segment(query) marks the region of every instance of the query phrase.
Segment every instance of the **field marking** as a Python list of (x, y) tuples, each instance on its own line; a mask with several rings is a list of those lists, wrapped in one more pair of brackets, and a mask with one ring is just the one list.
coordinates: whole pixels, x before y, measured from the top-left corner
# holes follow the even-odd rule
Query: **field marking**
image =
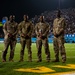
[[(19, 68), (19, 69), (12, 69), (16, 71), (19, 71), (19, 72), (46, 73), (48, 72), (52, 74), (41, 74), (41, 75), (75, 75), (75, 71), (71, 71), (71, 72), (59, 72), (59, 73), (56, 73), (56, 71), (50, 68), (44, 66), (36, 67), (35, 68)], [(75, 70), (75, 67), (74, 66), (75, 66), (75, 64), (67, 64), (66, 66), (61, 66), (61, 65), (58, 66), (58, 65), (55, 65), (56, 67), (61, 69), (63, 67), (65, 69), (65, 68), (74, 69)], [(54, 66), (53, 66), (54, 67)], [(60, 66), (60, 67), (59, 66)], [(53, 73), (52, 73), (53, 72)]]
[(59, 73), (47, 74), (40, 74), (43, 75), (75, 75), (75, 71), (71, 71), (73, 72), (65, 72)]
[(15, 69), (13, 70), (23, 72), (27, 72), (40, 73), (45, 73), (50, 72), (54, 72), (56, 71), (52, 69), (44, 66), (40, 66), (42, 67), (29, 68), (25, 68)]

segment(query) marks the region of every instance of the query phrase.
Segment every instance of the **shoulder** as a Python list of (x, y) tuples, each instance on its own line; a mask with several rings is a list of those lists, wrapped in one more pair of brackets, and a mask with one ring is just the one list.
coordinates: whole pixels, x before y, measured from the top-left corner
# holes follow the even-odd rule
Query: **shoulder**
[(6, 23), (5, 22), (3, 26), (5, 26), (9, 25), (10, 22), (8, 20)]
[(4, 24), (10, 24), (10, 21), (8, 21)]
[(49, 23), (45, 21), (43, 24), (46, 26), (49, 26)]
[(33, 22), (29, 20), (28, 22), (31, 23)]
[(53, 22), (54, 25), (57, 21), (58, 19), (59, 18), (55, 18)]
[(19, 25), (17, 24), (19, 23), (15, 22), (14, 21), (15, 25)]
[(37, 25), (36, 26), (40, 24), (40, 22), (39, 22), (35, 24)]
[(61, 17), (61, 20), (65, 20), (65, 18)]
[(65, 18), (61, 18), (62, 23), (63, 22), (66, 22)]
[(59, 18), (55, 18), (54, 21), (57, 21), (58, 19)]
[(32, 25), (33, 25), (32, 21), (28, 21), (29, 24)]
[(22, 21), (18, 24), (21, 25), (25, 22), (23, 21)]
[(45, 24), (49, 25), (48, 21), (47, 23), (46, 21)]

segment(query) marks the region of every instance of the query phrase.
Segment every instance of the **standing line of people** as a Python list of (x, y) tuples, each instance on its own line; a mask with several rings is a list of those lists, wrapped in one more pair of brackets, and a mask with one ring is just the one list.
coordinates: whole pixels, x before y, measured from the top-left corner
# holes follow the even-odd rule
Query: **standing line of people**
[[(44, 16), (40, 16), (38, 24), (37, 22), (35, 26), (31, 21), (28, 20), (28, 15), (24, 15), (23, 18), (24, 20), (18, 24), (15, 22), (15, 17), (16, 16), (12, 15), (9, 17), (9, 21), (4, 24), (3, 27), (3, 31), (5, 35), (4, 40), (4, 46), (5, 46), (4, 50), (2, 54), (2, 61), (5, 62), (6, 62), (6, 56), (9, 45), (10, 47), (10, 54), (9, 61), (13, 61), (14, 53), (16, 44), (17, 40), (16, 42), (17, 34), (21, 35), (20, 36), (20, 41), (21, 47), (20, 54), (20, 58), (19, 62), (25, 61), (24, 60), (24, 51), (26, 46), (28, 50), (28, 61), (31, 62), (32, 62), (32, 52), (31, 48), (32, 42), (31, 43), (32, 34), (35, 30), (37, 41), (36, 40), (37, 55), (38, 59), (37, 62), (42, 62), (42, 55), (41, 57), (42, 53), (42, 45), (44, 46), (46, 57), (47, 62), (50, 62), (51, 58), (49, 57), (51, 56), (50, 53), (48, 41), (48, 36), (50, 28), (50, 25), (44, 20)], [(66, 25), (65, 20), (65, 19), (61, 17), (61, 13), (59, 9), (57, 13), (57, 18), (54, 20), (53, 25), (53, 33), (54, 35), (53, 44), (55, 55), (55, 60), (52, 61), (55, 62), (59, 62), (59, 51), (60, 51), (62, 58), (62, 62), (65, 63), (66, 59), (66, 54), (64, 44), (64, 30)]]

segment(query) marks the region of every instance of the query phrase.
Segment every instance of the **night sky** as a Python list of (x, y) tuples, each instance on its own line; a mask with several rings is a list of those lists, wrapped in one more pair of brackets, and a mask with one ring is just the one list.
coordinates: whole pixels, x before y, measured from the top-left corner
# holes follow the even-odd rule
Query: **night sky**
[[(58, 2), (58, 0), (0, 0), (0, 21), (3, 19), (1, 18), (5, 16), (9, 17), (9, 15), (14, 14), (16, 17), (16, 21), (21, 21), (23, 19), (23, 15), (26, 14), (28, 14), (30, 18), (34, 17), (35, 15), (39, 15), (43, 12), (49, 10), (47, 11), (51, 10), (49, 11), (57, 9), (59, 7)], [(61, 1), (60, 4), (61, 2), (60, 6), (61, 4), (60, 8), (62, 9), (63, 7), (63, 9), (73, 7), (74, 9), (75, 5), (75, 0), (59, 0)]]

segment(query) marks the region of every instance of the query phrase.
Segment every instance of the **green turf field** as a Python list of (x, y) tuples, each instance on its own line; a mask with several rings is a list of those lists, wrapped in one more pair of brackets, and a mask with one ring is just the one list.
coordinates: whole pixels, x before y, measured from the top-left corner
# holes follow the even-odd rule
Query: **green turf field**
[[(61, 60), (61, 55), (60, 58), (60, 62), (58, 63), (48, 62), (50, 63), (46, 62), (45, 58), (46, 60), (46, 57), (44, 49), (42, 47), (42, 57), (43, 61), (39, 63), (35, 62), (37, 61), (37, 52), (36, 45), (34, 42), (32, 45), (32, 53), (33, 57), (32, 55), (33, 59), (33, 62), (27, 62), (28, 56), (27, 49), (25, 49), (24, 62), (17, 62), (19, 61), (20, 53), (20, 45), (21, 44), (17, 43), (15, 51), (14, 60), (14, 62), (10, 62), (8, 61), (9, 57), (10, 50), (8, 50), (7, 57), (7, 62), (2, 62), (2, 57), (1, 59), (2, 55), (2, 51), (4, 48), (3, 49), (4, 46), (1, 42), (0, 45), (0, 75), (75, 75), (75, 44), (74, 43), (72, 44), (65, 44), (66, 52), (67, 56), (67, 60), (66, 63), (62, 63)], [(51, 54), (51, 60), (55, 59), (54, 58), (53, 44), (49, 44), (49, 46)], [(62, 73), (63, 72), (65, 73)]]

